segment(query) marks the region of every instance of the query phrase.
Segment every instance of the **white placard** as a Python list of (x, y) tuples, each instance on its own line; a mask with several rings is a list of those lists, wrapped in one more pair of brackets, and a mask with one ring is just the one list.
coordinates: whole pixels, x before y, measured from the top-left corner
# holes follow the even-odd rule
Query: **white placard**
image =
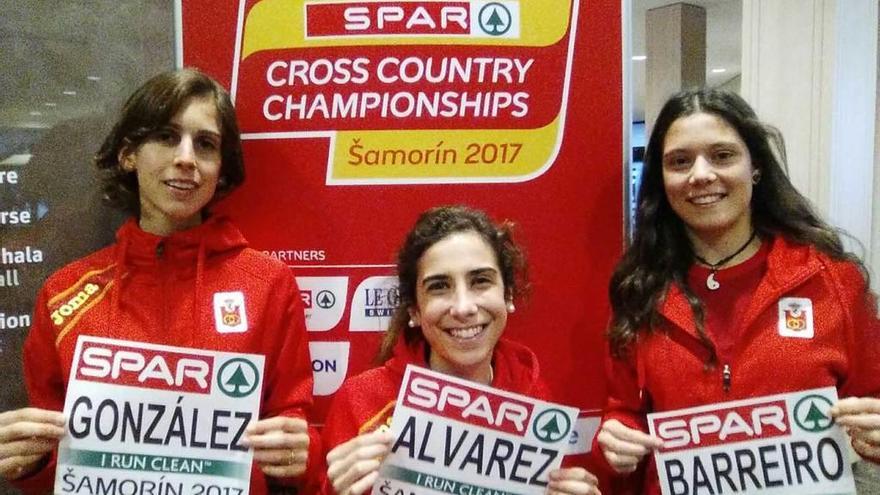
[(199, 350), (85, 336), (78, 339), (70, 375), (64, 409), (68, 432), (60, 443), (54, 493), (157, 493), (247, 495), (249, 488), (253, 452), (240, 444), (246, 426), (258, 418), (264, 363), (264, 356)]
[(837, 399), (836, 389), (831, 387), (722, 403), (648, 415), (649, 432), (664, 441), (664, 448), (654, 452), (663, 495), (693, 495), (727, 493), (748, 494), (855, 494), (855, 489), (844, 431), (832, 421), (829, 411)]
[(409, 365), (406, 371), (394, 411), (392, 430), (396, 438), (391, 452), (382, 465), (380, 476), (373, 489), (374, 494), (414, 493), (514, 495), (513, 494), (545, 494), (549, 472), (559, 467), (570, 446), (569, 442), (578, 414), (578, 409), (534, 399)]

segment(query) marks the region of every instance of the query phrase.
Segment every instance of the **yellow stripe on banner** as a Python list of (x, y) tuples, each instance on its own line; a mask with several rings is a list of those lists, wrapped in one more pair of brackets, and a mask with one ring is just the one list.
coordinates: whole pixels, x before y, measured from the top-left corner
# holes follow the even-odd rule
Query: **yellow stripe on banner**
[(332, 180), (371, 180), (381, 184), (383, 180), (477, 178), (512, 181), (536, 174), (550, 165), (558, 146), (559, 117), (547, 125), (536, 129), (480, 129), (382, 130), (342, 131), (338, 133), (333, 147), (332, 164)]
[[(506, 46), (519, 46), (534, 47), (549, 46), (559, 42), (568, 31), (572, 5), (571, 0), (519, 0), (520, 36), (515, 38), (464, 36), (409, 36), (405, 35), (383, 36), (358, 36), (354, 35), (335, 38), (305, 38), (305, 3), (301, 0), (263, 0), (255, 5), (248, 13), (244, 23), (241, 60), (255, 53), (266, 50), (276, 50), (311, 47), (346, 46), (423, 45)], [(346, 3), (337, 0), (324, 3)], [(321, 2), (311, 1), (312, 4)]]
[(376, 414), (368, 420), (359, 428), (358, 432), (359, 436), (360, 434), (373, 431), (375, 428), (375, 424), (379, 422), (386, 416), (387, 412), (395, 406), (397, 400), (393, 400), (385, 406)]
[(47, 306), (51, 306), (58, 302), (60, 299), (64, 299), (79, 288), (82, 283), (88, 278), (93, 276), (102, 274), (116, 266), (116, 262), (102, 269), (92, 270), (87, 272), (71, 286), (60, 293), (53, 297), (47, 302)]
[(58, 347), (61, 341), (66, 335), (76, 324), (86, 312), (103, 299), (105, 295), (114, 284), (116, 280), (112, 280), (106, 284), (103, 290), (84, 306), (78, 310), (76, 315), (72, 318), (70, 322), (62, 328), (57, 337), (55, 342), (55, 346)]

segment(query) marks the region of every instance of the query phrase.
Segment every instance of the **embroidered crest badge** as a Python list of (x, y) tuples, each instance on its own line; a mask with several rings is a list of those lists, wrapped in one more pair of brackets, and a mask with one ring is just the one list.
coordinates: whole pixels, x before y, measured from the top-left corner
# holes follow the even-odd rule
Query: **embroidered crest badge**
[(213, 305), (216, 332), (220, 333), (241, 333), (247, 331), (248, 325), (244, 297), (242, 292), (238, 291), (226, 292), (215, 293), (213, 299)]
[(807, 338), (814, 338), (813, 310), (811, 300), (807, 298), (790, 298), (781, 298), (778, 302), (778, 329), (779, 335), (784, 337)]

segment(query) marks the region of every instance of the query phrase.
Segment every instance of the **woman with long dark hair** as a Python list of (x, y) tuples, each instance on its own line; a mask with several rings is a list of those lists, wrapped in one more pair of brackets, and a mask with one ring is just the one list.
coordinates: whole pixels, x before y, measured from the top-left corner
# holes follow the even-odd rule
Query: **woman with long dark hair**
[[(849, 428), (855, 450), (866, 457), (880, 458), (880, 332), (876, 303), (863, 262), (845, 250), (837, 231), (822, 220), (787, 178), (783, 139), (776, 130), (761, 122), (746, 102), (734, 93), (706, 89), (683, 92), (671, 98), (660, 111), (647, 147), (633, 242), (614, 271), (609, 289), (613, 315), (609, 332), (610, 362), (608, 406), (594, 446), (614, 473), (629, 474), (644, 466), (643, 458), (663, 444), (660, 439), (647, 434), (645, 414), (834, 385), (841, 397), (861, 397), (840, 400), (831, 411), (837, 422)], [(649, 466), (643, 493), (660, 493), (656, 470)]]

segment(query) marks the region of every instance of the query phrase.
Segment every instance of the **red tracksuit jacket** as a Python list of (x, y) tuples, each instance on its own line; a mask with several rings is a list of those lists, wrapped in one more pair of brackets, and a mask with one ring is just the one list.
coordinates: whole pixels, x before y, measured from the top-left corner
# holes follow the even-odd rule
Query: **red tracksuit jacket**
[[(394, 350), (393, 356), (382, 366), (368, 370), (347, 380), (336, 394), (329, 410), (322, 433), (325, 454), (336, 446), (361, 434), (389, 425), (394, 412), (394, 407), (405, 369), (409, 363), (429, 369), (423, 342), (409, 347), (401, 338)], [(495, 347), (493, 356), (494, 376), (491, 386), (543, 400), (551, 400), (549, 390), (541, 378), (537, 358), (531, 350), (520, 344), (501, 338)], [(332, 495), (336, 492), (325, 478), (322, 493)]]
[[(34, 312), (34, 322), (23, 348), (24, 374), (31, 404), (35, 407), (59, 411), (63, 409), (66, 388), (78, 335), (88, 335), (211, 350), (261, 354), (266, 357), (260, 418), (282, 415), (305, 418), (311, 406), (313, 384), (303, 310), (294, 277), (288, 267), (246, 246), (247, 242), (235, 226), (224, 217), (211, 217), (199, 226), (164, 238), (142, 231), (133, 218), (118, 230), (116, 243), (70, 264), (52, 275), (40, 291)], [(231, 333), (215, 315), (214, 293), (240, 292), (245, 308), (245, 330)], [(55, 454), (48, 466), (33, 476), (15, 483), (18, 488), (30, 493), (51, 491), (54, 480)], [(251, 477), (251, 494), (267, 493), (266, 477), (255, 465)], [(310, 469), (321, 463), (311, 462), (320, 452), (320, 437), (310, 430)]]
[[(706, 367), (707, 351), (698, 339), (691, 309), (679, 288), (673, 285), (660, 305), (661, 323), (654, 333), (642, 335), (626, 359), (608, 359), (609, 396), (603, 420), (616, 419), (630, 427), (647, 431), (646, 413), (679, 409), (708, 404), (829, 386), (837, 387), (839, 397), (856, 396), (880, 397), (880, 328), (875, 301), (865, 289), (865, 281), (854, 264), (832, 260), (811, 246), (799, 245), (778, 237), (773, 239), (767, 261), (767, 270), (740, 321), (742, 337), (726, 360), (711, 368)], [(795, 338), (782, 335), (779, 329), (781, 298), (806, 298), (812, 302), (814, 337)], [(648, 455), (643, 494), (660, 494), (660, 488), (653, 455)], [(595, 439), (593, 450), (595, 460), (611, 471)], [(724, 391), (722, 371), (725, 364), (730, 368), (729, 391)]]

